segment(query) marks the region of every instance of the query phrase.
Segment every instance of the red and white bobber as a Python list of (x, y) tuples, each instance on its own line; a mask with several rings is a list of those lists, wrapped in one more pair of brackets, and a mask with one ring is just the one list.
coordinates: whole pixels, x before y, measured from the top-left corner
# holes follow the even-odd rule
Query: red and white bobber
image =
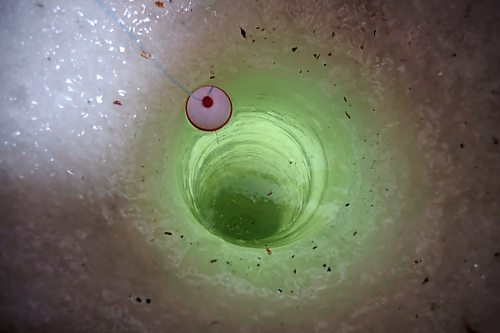
[(185, 108), (187, 117), (190, 123), (196, 128), (203, 131), (215, 131), (221, 128), (228, 123), (232, 115), (232, 104), (229, 97), (225, 91), (215, 86), (202, 86), (191, 93), (186, 102)]

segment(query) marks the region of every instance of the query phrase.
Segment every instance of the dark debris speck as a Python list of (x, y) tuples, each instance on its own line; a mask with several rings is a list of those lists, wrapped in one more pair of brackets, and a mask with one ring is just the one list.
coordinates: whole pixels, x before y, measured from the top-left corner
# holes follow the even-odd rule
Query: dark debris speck
[(246, 31), (242, 28), (240, 26), (240, 32), (242, 36), (242, 37), (246, 39)]
[(479, 331), (471, 327), (469, 323), (468, 322), (464, 320), (464, 327), (467, 333), (480, 333)]
[(431, 311), (435, 311), (437, 306), (438, 305), (434, 302), (432, 302), (430, 308)]
[(147, 304), (150, 304), (151, 303), (151, 299), (150, 298), (146, 298), (146, 300), (145, 300)]
[(210, 263), (216, 263), (217, 261), (217, 259), (214, 259), (210, 260)]
[(349, 118), (347, 119), (351, 119), (351, 117), (349, 113), (345, 111), (345, 115)]
[(426, 278), (422, 281), (422, 285), (423, 285), (429, 282), (430, 281), (429, 277), (424, 277)]
[(327, 272), (331, 272), (332, 271), (330, 266), (329, 268), (328, 266), (327, 271)]
[(292, 52), (294, 52), (299, 48), (297, 47), (292, 47), (291, 51), (292, 49)]
[(163, 233), (166, 235), (172, 235), (172, 232), (166, 231)]
[(467, 19), (469, 17), (471, 10), (471, 6), (469, 5), (467, 5), (464, 12), (464, 19)]

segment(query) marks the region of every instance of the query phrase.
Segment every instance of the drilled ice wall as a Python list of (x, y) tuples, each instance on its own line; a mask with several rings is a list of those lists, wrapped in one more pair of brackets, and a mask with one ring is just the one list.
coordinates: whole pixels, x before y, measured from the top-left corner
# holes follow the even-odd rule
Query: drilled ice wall
[[(496, 332), (500, 325), (495, 315), (500, 307), (499, 210), (499, 66), (498, 9), (493, 1), (406, 2), (278, 1), (104, 1), (104, 7), (95, 2), (37, 1), (1, 2), (0, 195), (0, 326), (3, 331), (24, 332), (366, 332)], [(260, 191), (264, 205), (279, 204), (279, 221), (270, 231), (286, 229), (286, 222), (299, 215), (294, 230), (279, 237), (238, 243), (228, 230), (214, 227), (210, 214), (230, 209), (231, 203), (211, 203), (233, 183)], [(209, 83), (225, 88), (233, 100), (234, 118), (219, 134), (197, 132), (184, 118), (185, 95), (140, 51), (144, 51), (190, 90)], [(127, 35), (112, 18), (114, 14), (131, 31)], [(139, 39), (146, 50), (141, 50), (132, 39)]]

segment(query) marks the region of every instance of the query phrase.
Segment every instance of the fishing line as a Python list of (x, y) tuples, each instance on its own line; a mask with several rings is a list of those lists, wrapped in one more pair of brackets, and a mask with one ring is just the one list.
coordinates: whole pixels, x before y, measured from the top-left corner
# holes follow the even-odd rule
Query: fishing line
[[(169, 73), (165, 67), (155, 59), (145, 46), (137, 35), (133, 33), (131, 29), (126, 26), (122, 19), (117, 16), (109, 7), (104, 4), (103, 0), (95, 0), (97, 4), (108, 17), (125, 32), (131, 42), (137, 46), (140, 55), (144, 58), (149, 60), (163, 75), (167, 80), (187, 94), (188, 98), (186, 102), (186, 115), (190, 123), (196, 128), (203, 131), (216, 131), (226, 125), (232, 115), (232, 103), (227, 93), (220, 88), (212, 85), (203, 86), (193, 91), (188, 89)], [(220, 143), (216, 135), (217, 143)]]

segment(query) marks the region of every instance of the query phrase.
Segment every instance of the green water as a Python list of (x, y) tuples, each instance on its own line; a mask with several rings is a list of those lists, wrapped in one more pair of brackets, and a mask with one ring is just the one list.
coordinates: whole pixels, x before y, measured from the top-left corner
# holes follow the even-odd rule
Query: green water
[[(195, 180), (188, 179), (188, 188), (195, 191), (190, 203), (197, 220), (209, 230), (227, 240), (241, 245), (254, 246), (266, 245), (284, 237), (289, 227), (296, 224), (309, 197), (311, 180), (310, 163), (300, 143), (293, 136), (293, 128), (287, 128), (281, 119), (273, 111), (242, 107), (230, 127), (218, 134), (218, 142), (213, 142), (207, 147), (201, 146), (199, 155), (190, 156), (194, 171), (192, 175)], [(195, 161), (201, 161), (200, 172), (196, 173)], [(195, 148), (204, 143), (199, 141)]]
[(287, 223), (284, 219), (283, 212), (287, 207), (264, 197), (258, 194), (251, 196), (241, 193), (236, 192), (230, 185), (226, 188), (218, 189), (214, 196), (214, 202), (212, 206), (202, 207), (201, 211), (203, 218), (202, 223), (208, 226), (210, 230), (228, 240), (239, 240), (243, 243), (250, 243), (260, 239), (264, 239), (270, 237), (286, 227)]
[[(306, 236), (331, 220), (330, 211), (336, 208), (330, 195), (336, 190), (346, 191), (344, 181), (346, 177), (348, 158), (344, 158), (347, 145), (339, 139), (346, 130), (343, 124), (345, 115), (335, 108), (335, 96), (323, 94), (306, 82), (283, 71), (277, 71), (272, 76), (268, 71), (254, 72), (241, 73), (223, 83), (232, 99), (235, 114), (228, 125), (216, 133), (200, 133), (190, 128), (184, 131), (181, 146), (183, 159), (178, 170), (178, 177), (182, 182), (182, 194), (196, 221), (212, 233), (234, 244), (255, 247), (283, 245)], [(336, 129), (331, 129), (325, 124), (333, 124)]]

